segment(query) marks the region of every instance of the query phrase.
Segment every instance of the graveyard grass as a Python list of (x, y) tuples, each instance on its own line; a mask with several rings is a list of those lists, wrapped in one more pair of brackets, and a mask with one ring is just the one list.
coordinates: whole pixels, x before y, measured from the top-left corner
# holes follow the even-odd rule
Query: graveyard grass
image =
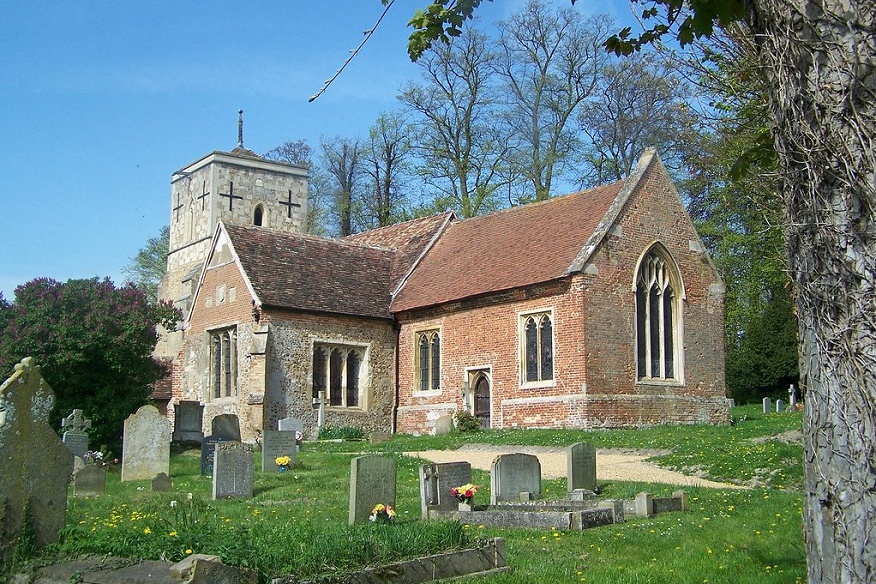
[[(117, 473), (109, 475), (106, 495), (89, 499), (70, 497), (63, 541), (44, 550), (35, 560), (45, 562), (69, 555), (88, 553), (176, 561), (191, 553), (218, 554), (226, 563), (256, 569), (263, 583), (276, 576), (293, 573), (304, 579), (468, 546), (478, 539), (499, 536), (506, 539), (506, 558), (513, 571), (480, 580), (497, 584), (521, 584), (535, 581), (609, 583), (805, 583), (805, 554), (802, 535), (802, 448), (798, 440), (788, 444), (784, 439), (802, 428), (800, 412), (763, 415), (756, 406), (734, 408), (735, 426), (668, 426), (644, 429), (585, 432), (568, 430), (492, 431), (429, 437), (395, 436), (391, 442), (371, 445), (366, 442), (306, 442), (291, 472), (261, 475), (258, 461), (253, 499), (211, 501), (211, 479), (199, 476), (199, 456), (176, 452), (171, 458), (172, 493), (151, 493), (148, 481), (121, 483)], [(756, 487), (736, 490), (689, 488), (691, 511), (684, 513), (666, 513), (650, 518), (629, 518), (627, 522), (578, 532), (490, 528), (453, 522), (421, 522), (417, 470), (422, 461), (404, 456), (401, 452), (458, 447), (466, 443), (566, 446), (576, 442), (589, 442), (600, 448), (672, 450), (654, 459), (661, 465), (716, 480)], [(347, 525), (350, 459), (366, 451), (397, 457), (397, 519), (394, 525)], [(630, 498), (641, 491), (668, 497), (676, 486), (599, 480), (604, 498)], [(481, 486), (474, 503), (489, 502), (489, 473), (473, 470), (472, 481)], [(565, 498), (565, 480), (543, 480), (544, 499)]]

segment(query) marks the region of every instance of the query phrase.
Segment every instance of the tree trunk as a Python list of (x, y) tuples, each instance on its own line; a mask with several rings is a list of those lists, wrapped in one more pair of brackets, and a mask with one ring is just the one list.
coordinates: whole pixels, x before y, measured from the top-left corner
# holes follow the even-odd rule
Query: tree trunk
[(876, 582), (876, 319), (876, 215), (876, 171), (874, 167), (876, 132), (876, 9), (872, 0), (748, 0), (748, 18), (768, 80), (775, 142), (781, 166), (782, 187), (787, 213), (787, 246), (796, 295), (801, 348), (800, 361), (801, 383), (805, 392), (804, 429), (805, 480), (804, 523), (810, 583)]

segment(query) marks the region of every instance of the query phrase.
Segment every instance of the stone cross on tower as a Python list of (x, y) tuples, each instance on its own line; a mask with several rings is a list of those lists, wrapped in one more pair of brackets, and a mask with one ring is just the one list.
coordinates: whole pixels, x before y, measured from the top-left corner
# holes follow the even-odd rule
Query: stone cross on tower
[(81, 409), (74, 409), (73, 412), (62, 420), (62, 431), (81, 434), (91, 427), (91, 421), (85, 417)]

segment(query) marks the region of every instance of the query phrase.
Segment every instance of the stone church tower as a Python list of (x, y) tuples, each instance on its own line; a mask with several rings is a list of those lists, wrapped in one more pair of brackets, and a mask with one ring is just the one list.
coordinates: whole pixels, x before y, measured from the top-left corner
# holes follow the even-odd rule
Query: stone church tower
[[(265, 159), (243, 145), (242, 109), (238, 116), (238, 146), (229, 152), (215, 151), (173, 173), (171, 180), (169, 251), (167, 258), (167, 270), (158, 290), (159, 298), (171, 301), (188, 316), (190, 303), (219, 220), (228, 225), (259, 226), (285, 232), (302, 233), (306, 231), (308, 171), (305, 167)], [(154, 354), (159, 357), (175, 358), (180, 347), (182, 332), (163, 333)]]
[(306, 168), (284, 163), (267, 160), (243, 146), (242, 110), (238, 122), (238, 145), (230, 152), (215, 151), (173, 173), (171, 180), (171, 204), (169, 250), (167, 261), (167, 271), (159, 291), (160, 298), (170, 300), (187, 315), (189, 302), (219, 220), (228, 225), (261, 226), (285, 232), (302, 233), (306, 230), (308, 172)]

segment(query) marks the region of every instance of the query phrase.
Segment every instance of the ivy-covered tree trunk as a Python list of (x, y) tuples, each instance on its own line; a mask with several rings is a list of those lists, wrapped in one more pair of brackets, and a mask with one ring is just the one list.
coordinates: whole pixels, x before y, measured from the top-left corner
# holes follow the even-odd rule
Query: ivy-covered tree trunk
[(781, 167), (782, 188), (787, 212), (787, 246), (796, 295), (801, 344), (800, 373), (805, 394), (804, 429), (805, 480), (804, 521), (810, 583), (876, 582), (876, 319), (876, 214), (876, 151), (876, 3), (870, 0), (748, 0), (748, 20), (758, 44), (759, 60), (768, 76), (773, 132)]

